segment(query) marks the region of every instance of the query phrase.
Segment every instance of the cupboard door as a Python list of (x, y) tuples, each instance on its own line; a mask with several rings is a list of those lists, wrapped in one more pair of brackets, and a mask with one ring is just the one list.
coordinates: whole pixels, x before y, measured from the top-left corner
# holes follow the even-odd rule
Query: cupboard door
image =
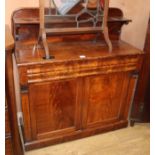
[(71, 80), (65, 81), (56, 81), (45, 83), (38, 83), (30, 84), (29, 87), (29, 94), (30, 114), (31, 118), (32, 134), (33, 139), (49, 138), (51, 136), (53, 137), (72, 132), (76, 130), (78, 130), (79, 118), (78, 110), (79, 106), (78, 99), (78, 89), (79, 89), (76, 78)]
[(129, 73), (112, 73), (110, 74), (103, 74), (105, 75), (87, 77), (85, 80), (85, 89), (86, 87), (85, 94), (85, 98), (83, 107), (83, 126), (84, 128), (93, 127), (99, 127), (105, 124), (112, 123), (120, 120), (124, 112), (124, 110), (129, 111), (129, 104), (126, 99), (127, 97), (128, 90), (130, 81), (130, 78)]

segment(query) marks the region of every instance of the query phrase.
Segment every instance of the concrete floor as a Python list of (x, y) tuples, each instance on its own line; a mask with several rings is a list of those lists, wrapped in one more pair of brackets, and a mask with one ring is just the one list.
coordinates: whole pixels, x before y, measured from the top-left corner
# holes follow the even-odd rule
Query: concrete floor
[(94, 136), (82, 139), (64, 143), (62, 144), (55, 145), (48, 147), (32, 151), (26, 152), (26, 155), (149, 155), (150, 153), (150, 129), (149, 124), (137, 124), (133, 127), (130, 127), (112, 132), (104, 133), (106, 134), (101, 134)]

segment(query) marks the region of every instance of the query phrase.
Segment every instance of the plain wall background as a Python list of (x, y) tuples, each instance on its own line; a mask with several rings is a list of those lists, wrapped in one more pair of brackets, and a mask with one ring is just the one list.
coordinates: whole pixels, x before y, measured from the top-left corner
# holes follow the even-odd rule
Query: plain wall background
[[(116, 7), (120, 8), (123, 12), (124, 13), (124, 17), (128, 18), (132, 20), (132, 23), (128, 24), (128, 25), (123, 27), (122, 32), (121, 39), (131, 44), (140, 49), (143, 49), (144, 45), (147, 26), (149, 18), (150, 6), (150, 0), (135, 0), (137, 1), (131, 0), (110, 0), (110, 6), (112, 7)], [(11, 15), (13, 11), (19, 8), (26, 7), (38, 7), (39, 5), (39, 0), (5, 0), (6, 9), (5, 14), (5, 23), (9, 25), (11, 25)]]

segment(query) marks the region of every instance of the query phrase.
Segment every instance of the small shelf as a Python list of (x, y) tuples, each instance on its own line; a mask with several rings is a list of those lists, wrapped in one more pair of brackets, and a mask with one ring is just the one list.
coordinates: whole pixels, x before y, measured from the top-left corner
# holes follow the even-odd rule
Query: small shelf
[[(39, 24), (39, 18), (17, 18), (15, 19), (14, 20), (14, 24)], [(65, 23), (63, 22), (67, 23), (71, 23), (76, 22), (70, 19), (66, 20), (58, 18), (59, 19), (55, 19), (53, 20), (47, 19), (46, 23), (54, 23), (52, 24), (61, 23)], [(131, 20), (121, 17), (109, 17), (108, 20), (108, 22), (127, 22), (125, 23), (131, 22)]]

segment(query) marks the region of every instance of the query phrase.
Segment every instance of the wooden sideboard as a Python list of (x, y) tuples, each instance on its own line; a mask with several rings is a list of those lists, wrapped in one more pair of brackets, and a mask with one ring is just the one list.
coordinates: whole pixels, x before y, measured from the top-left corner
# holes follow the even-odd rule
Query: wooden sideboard
[(14, 70), (16, 70), (16, 80), (15, 84), (17, 92), (16, 96), (17, 100), (17, 108), (19, 113), (22, 113), (19, 118), (24, 140), (24, 145), (26, 150), (29, 150), (46, 146), (53, 144), (67, 141), (117, 129), (127, 127), (131, 106), (135, 92), (139, 71), (140, 71), (143, 59), (143, 52), (120, 40), (121, 29), (123, 25), (128, 23), (131, 21), (123, 18), (123, 13), (116, 8), (110, 9), (108, 27), (109, 25), (110, 37), (113, 43), (113, 52), (109, 53), (107, 48), (102, 39), (101, 35), (96, 42), (93, 41), (94, 35), (90, 34), (77, 35), (49, 36), (48, 41), (50, 50), (55, 57), (53, 60), (43, 60), (44, 54), (43, 48), (38, 48), (38, 51), (34, 53), (33, 48), (37, 38), (38, 30), (38, 9), (25, 8), (15, 11), (12, 17), (12, 25), (14, 37), (16, 39), (14, 57), (15, 61)]

